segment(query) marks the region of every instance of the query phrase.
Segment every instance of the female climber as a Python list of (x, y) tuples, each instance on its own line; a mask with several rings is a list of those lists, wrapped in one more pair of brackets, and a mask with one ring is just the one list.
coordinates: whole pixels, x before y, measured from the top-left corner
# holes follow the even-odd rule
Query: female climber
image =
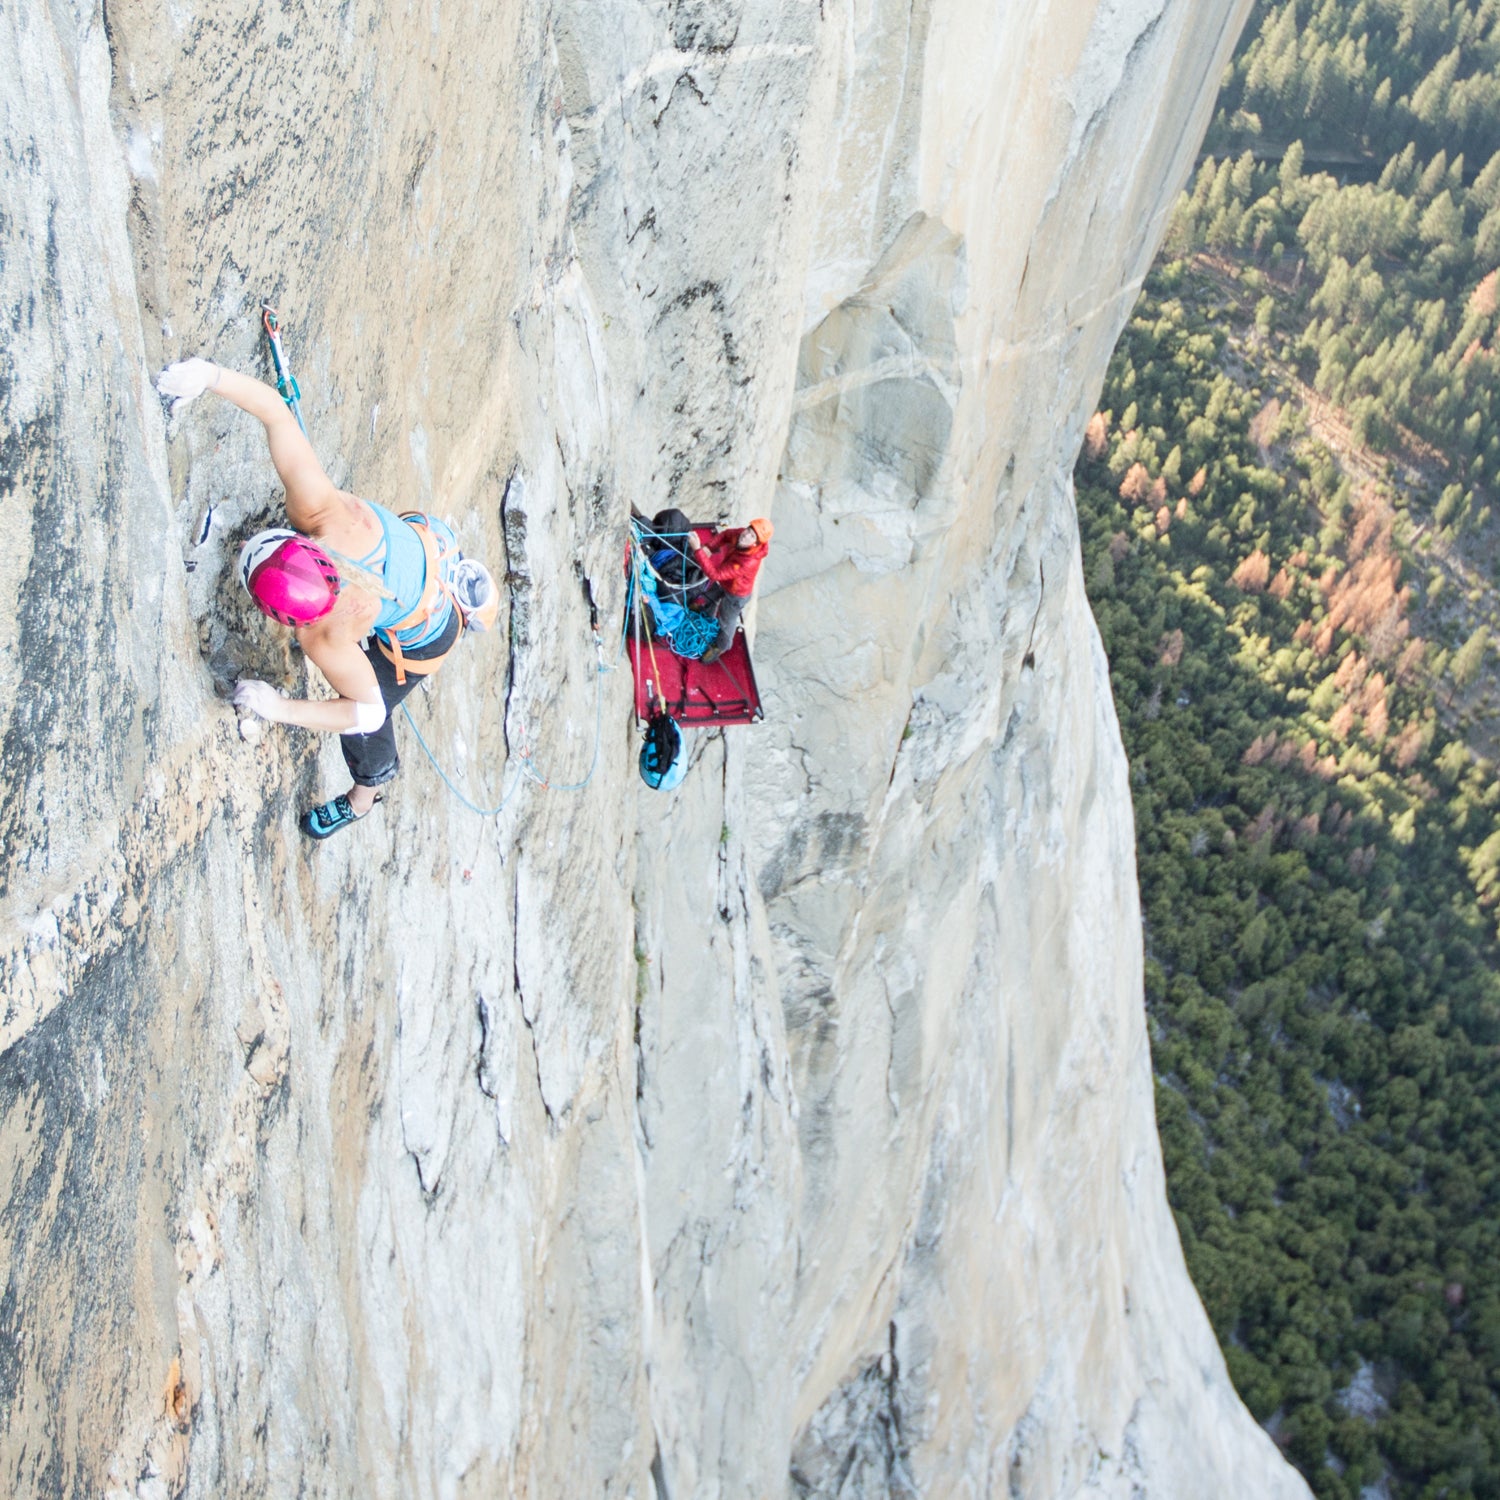
[(235, 706), (268, 720), (338, 734), (353, 783), (349, 791), (309, 809), (299, 822), (306, 835), (323, 840), (366, 815), (400, 766), (390, 714), (422, 676), (434, 670), (456, 643), (465, 623), (463, 604), (475, 606), (467, 622), (482, 628), (492, 619), (497, 602), (492, 581), (482, 565), (459, 557), (447, 527), (426, 517), (405, 518), (334, 486), (292, 414), (271, 386), (196, 357), (169, 365), (158, 377), (156, 389), (179, 405), (208, 391), (235, 404), (264, 424), (272, 462), (284, 486), (287, 518), (296, 530), (274, 529), (257, 533), (242, 548), (237, 569), (242, 583), (263, 614), (293, 629), (303, 650), (339, 696), (322, 700), (286, 698), (264, 681), (240, 680), (234, 694)]
[(731, 644), (743, 610), (751, 595), (760, 566), (766, 555), (773, 530), (771, 522), (764, 518), (755, 518), (744, 529), (730, 528), (710, 533), (706, 541), (701, 532), (692, 533), (695, 546), (694, 559), (717, 587), (712, 605), (720, 626), (717, 638), (700, 659), (706, 664), (716, 660)]

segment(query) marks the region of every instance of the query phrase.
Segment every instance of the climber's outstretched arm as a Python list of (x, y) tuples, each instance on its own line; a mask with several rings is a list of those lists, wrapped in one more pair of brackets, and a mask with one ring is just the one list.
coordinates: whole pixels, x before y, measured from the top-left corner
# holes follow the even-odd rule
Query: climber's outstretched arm
[(205, 391), (225, 398), (262, 422), (266, 432), (271, 458), (284, 487), (287, 516), (294, 529), (313, 534), (325, 528), (339, 512), (344, 498), (330, 480), (288, 407), (268, 384), (202, 359), (191, 359), (168, 366), (157, 379), (158, 391), (181, 402), (191, 400)]

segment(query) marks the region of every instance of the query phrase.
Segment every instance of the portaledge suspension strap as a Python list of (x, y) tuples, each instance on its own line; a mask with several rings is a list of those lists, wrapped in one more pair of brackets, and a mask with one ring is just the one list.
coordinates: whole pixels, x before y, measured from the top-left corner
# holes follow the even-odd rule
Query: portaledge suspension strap
[(308, 435), (300, 408), (300, 390), (292, 373), (281, 342), (277, 311), (268, 301), (261, 304), (264, 329), (269, 342), (277, 379), (276, 384), (279, 393), (293, 415), (304, 435)]

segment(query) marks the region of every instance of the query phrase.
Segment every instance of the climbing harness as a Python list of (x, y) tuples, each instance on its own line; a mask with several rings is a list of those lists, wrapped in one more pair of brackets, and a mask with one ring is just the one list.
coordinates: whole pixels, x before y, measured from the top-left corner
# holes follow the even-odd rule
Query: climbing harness
[[(400, 520), (412, 528), (420, 540), (424, 555), (424, 589), (416, 606), (400, 622), (374, 632), (381, 653), (395, 666), (397, 683), (404, 685), (407, 672), (425, 676), (435, 671), (457, 645), (465, 630), (488, 631), (498, 617), (498, 593), (488, 569), (476, 560), (465, 557), (458, 548), (453, 528), (446, 522), (416, 511), (401, 514)], [(409, 662), (402, 653), (400, 634), (421, 627), (437, 613), (446, 598), (458, 615), (460, 628), (449, 648), (437, 656)]]
[[(377, 628), (374, 633), (380, 651), (395, 666), (397, 684), (405, 685), (408, 671), (415, 675), (428, 675), (436, 671), (461, 640), (467, 621), (449, 580), (461, 557), (451, 526), (420, 511), (401, 513), (399, 519), (416, 533), (424, 553), (424, 584), (418, 602), (405, 617), (386, 628)], [(407, 661), (403, 654), (400, 636), (426, 624), (442, 607), (445, 602), (458, 612), (460, 628), (448, 649), (436, 656), (417, 661)]]
[(269, 342), (276, 375), (276, 388), (296, 420), (305, 437), (307, 432), (300, 408), (300, 390), (284, 353), (281, 342), (277, 309), (265, 300), (261, 303), (263, 327)]

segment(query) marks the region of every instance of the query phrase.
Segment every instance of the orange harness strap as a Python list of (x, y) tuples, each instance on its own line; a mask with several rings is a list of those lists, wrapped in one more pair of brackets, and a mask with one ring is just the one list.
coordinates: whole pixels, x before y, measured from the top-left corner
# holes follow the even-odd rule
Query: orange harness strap
[[(425, 513), (415, 512), (402, 513), (400, 519), (415, 531), (423, 547), (425, 563), (425, 579), (421, 597), (410, 614), (390, 628), (390, 642), (377, 635), (376, 640), (381, 651), (395, 667), (397, 684), (405, 685), (407, 673), (426, 676), (436, 671), (457, 644), (463, 633), (463, 614), (442, 576), (442, 565), (452, 550), (440, 552), (438, 539), (426, 522)], [(439, 656), (417, 661), (407, 661), (401, 649), (399, 634), (423, 623), (431, 617), (443, 597), (447, 598), (458, 615), (460, 627), (452, 645)]]

